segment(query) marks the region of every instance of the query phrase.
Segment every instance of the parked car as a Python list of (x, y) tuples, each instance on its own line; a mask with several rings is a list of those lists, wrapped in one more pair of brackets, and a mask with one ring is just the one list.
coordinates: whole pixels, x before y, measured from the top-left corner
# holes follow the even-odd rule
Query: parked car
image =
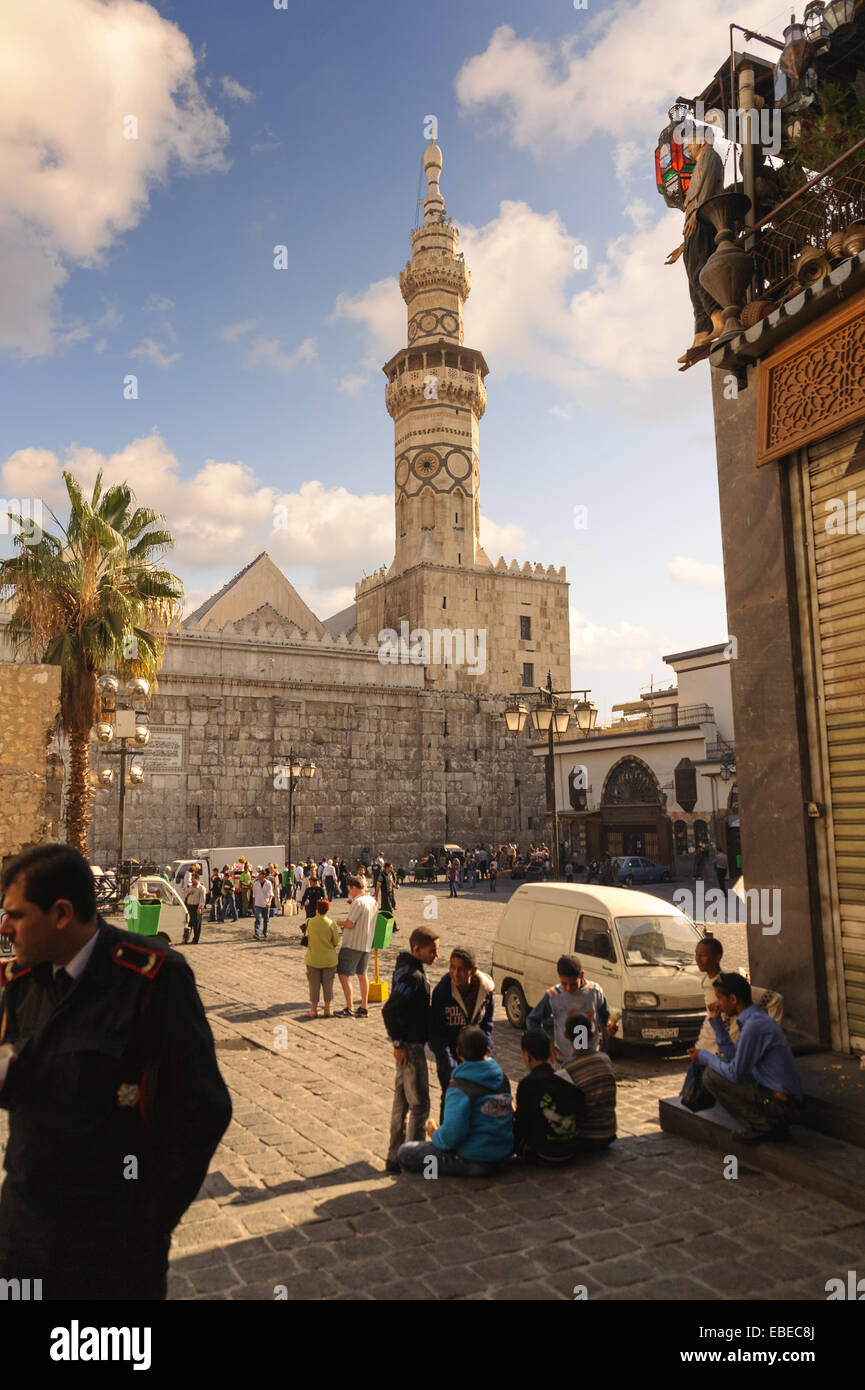
[(615, 880), (616, 885), (631, 886), (636, 883), (668, 882), (672, 880), (672, 871), (667, 867), (658, 865), (646, 858), (639, 856), (620, 856), (613, 861), (616, 867)]
[(695, 946), (703, 938), (690, 919), (677, 908), (641, 891), (602, 886), (526, 883), (517, 888), (505, 906), (493, 943), (492, 976), (501, 993), (507, 1018), (513, 1027), (523, 1029), (528, 1011), (540, 1001), (545, 990), (556, 983), (556, 962), (561, 955), (574, 953), (580, 957), (587, 977), (602, 987), (614, 1018), (619, 1022), (617, 1042), (638, 1043), (669, 1041), (691, 1044), (696, 1040), (706, 1011), (700, 975), (694, 960)]

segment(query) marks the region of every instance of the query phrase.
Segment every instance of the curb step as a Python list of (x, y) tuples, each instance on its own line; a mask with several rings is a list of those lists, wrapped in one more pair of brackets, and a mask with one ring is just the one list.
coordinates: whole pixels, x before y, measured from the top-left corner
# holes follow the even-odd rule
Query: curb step
[(718, 1104), (710, 1110), (692, 1113), (677, 1098), (659, 1099), (659, 1116), (662, 1129), (727, 1154), (733, 1154), (750, 1166), (798, 1184), (809, 1191), (821, 1194), (861, 1212), (865, 1212), (865, 1155), (859, 1147), (835, 1136), (798, 1126), (791, 1127), (792, 1143), (766, 1142), (751, 1146), (734, 1138), (734, 1131), (741, 1126)]

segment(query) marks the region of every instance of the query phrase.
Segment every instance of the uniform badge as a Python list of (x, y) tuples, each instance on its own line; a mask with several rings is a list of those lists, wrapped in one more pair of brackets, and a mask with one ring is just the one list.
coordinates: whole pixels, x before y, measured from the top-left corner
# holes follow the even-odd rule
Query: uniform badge
[(137, 1107), (140, 1097), (140, 1085), (133, 1083), (122, 1083), (117, 1091), (118, 1105), (122, 1107)]

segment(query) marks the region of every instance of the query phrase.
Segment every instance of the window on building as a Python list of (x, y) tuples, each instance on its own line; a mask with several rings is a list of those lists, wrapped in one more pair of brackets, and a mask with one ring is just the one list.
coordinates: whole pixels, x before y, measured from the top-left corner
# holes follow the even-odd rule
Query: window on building
[(522, 683), (523, 687), (534, 687), (534, 670), (533, 663), (524, 663), (522, 669)]
[(521, 640), (526, 641), (531, 640), (531, 617), (522, 615), (520, 617), (520, 636)]
[(482, 806), (478, 805), (478, 818), (482, 818)]
[(450, 764), (449, 759), (446, 758), (444, 764), (444, 771), (449, 773), (450, 769)]
[(474, 761), (478, 761), (479, 754), (479, 750), (476, 746), (474, 749)]
[(443, 596), (442, 604), (442, 608), (446, 610), (447, 599), (446, 601), (446, 596)]

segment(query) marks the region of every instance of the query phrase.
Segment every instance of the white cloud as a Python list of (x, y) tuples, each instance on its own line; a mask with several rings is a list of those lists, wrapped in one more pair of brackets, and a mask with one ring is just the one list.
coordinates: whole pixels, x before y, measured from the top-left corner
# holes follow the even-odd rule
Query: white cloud
[[(649, 402), (652, 398), (647, 386), (657, 378), (668, 380), (676, 358), (693, 336), (692, 315), (681, 265), (664, 267), (665, 256), (681, 241), (681, 214), (666, 209), (652, 226), (652, 213), (642, 201), (633, 198), (624, 211), (631, 227), (603, 248), (590, 248), (589, 270), (574, 269), (574, 247), (577, 241), (557, 212), (538, 213), (524, 202), (502, 201), (497, 216), (481, 227), (463, 226), (460, 242), (472, 275), (472, 290), (465, 309), (466, 343), (490, 348), (497, 384), (509, 375), (522, 374), (549, 382), (569, 394), (576, 394), (601, 372), (643, 390)], [(340, 294), (331, 317), (363, 327), (365, 351), (360, 365), (370, 371), (389, 358), (405, 340), (405, 312), (396, 280), (389, 277), (354, 295)]]
[[(454, 82), (462, 115), (486, 118), (498, 130), (505, 130), (514, 146), (539, 156), (572, 151), (601, 136), (646, 145), (639, 133), (650, 131), (651, 149), (668, 107), (678, 94), (694, 94), (703, 88), (729, 52), (728, 25), (730, 17), (728, 0), (702, 0), (699, 6), (688, 8), (686, 40), (677, 43), (670, 38), (680, 32), (684, 13), (680, 0), (617, 0), (589, 30), (582, 24), (558, 42), (519, 37), (509, 24), (495, 29), (485, 50), (465, 61)], [(778, 21), (777, 0), (751, 0), (747, 23), (771, 34)]]
[(337, 388), (341, 393), (347, 394), (353, 397), (357, 397), (363, 389), (369, 384), (371, 379), (367, 373), (350, 375), (338, 379)]
[[(0, 303), (0, 349), (28, 357), (48, 354), (65, 342), (82, 341), (78, 325), (63, 325), (59, 296), (73, 266), (95, 266), (119, 236), (137, 225), (147, 208), (150, 188), (174, 172), (224, 170), (228, 129), (221, 117), (208, 106), (196, 79), (196, 59), (186, 35), (149, 5), (128, 0), (44, 0), (38, 5), (11, 5), (4, 8), (4, 33), (0, 64)], [(138, 119), (138, 139), (123, 138), (127, 117)]]
[(265, 125), (261, 133), (263, 137), (262, 141), (258, 143), (253, 143), (250, 147), (251, 153), (268, 152), (281, 147), (282, 143), (277, 134), (270, 125)]
[(239, 82), (229, 76), (223, 76), (221, 79), (221, 84), (224, 95), (230, 99), (238, 100), (246, 104), (252, 103), (255, 99), (255, 94), (249, 89), (245, 87)]
[(667, 566), (667, 572), (675, 581), (692, 587), (713, 588), (722, 588), (724, 582), (723, 565), (702, 562), (691, 557), (677, 556)]
[(522, 563), (526, 558), (527, 537), (524, 528), (516, 523), (497, 523), (482, 514), (480, 518), (480, 540), (483, 548), (493, 563), (502, 555), (508, 560), (517, 559)]
[(248, 320), (226, 325), (219, 331), (219, 336), (224, 342), (233, 343), (252, 330), (255, 326), (255, 320)]
[(550, 407), (548, 413), (564, 420), (570, 422), (572, 418), (572, 411), (570, 406), (564, 407), (557, 405)]
[(138, 346), (130, 350), (129, 356), (140, 357), (152, 361), (158, 368), (167, 369), (183, 355), (179, 352), (167, 354), (161, 346), (152, 339), (146, 338)]
[(318, 355), (316, 341), (310, 338), (305, 339), (293, 353), (288, 353), (282, 349), (278, 338), (255, 337), (250, 341), (242, 363), (243, 367), (250, 369), (263, 366), (278, 374), (288, 374), (294, 371), (299, 365), (316, 360)]
[(165, 314), (175, 307), (173, 302), (169, 297), (152, 292), (142, 307), (144, 312)]
[(361, 373), (351, 373), (342, 378), (339, 389), (355, 396), (406, 340), (406, 309), (400, 293), (397, 277), (390, 276), (370, 284), (366, 289), (354, 294), (339, 293), (328, 322), (350, 322), (362, 328), (364, 335), (364, 352), (359, 366), (363, 369)]
[[(251, 467), (240, 461), (207, 460), (194, 474), (182, 476), (179, 461), (156, 430), (132, 441), (114, 454), (108, 455), (74, 443), (61, 456), (50, 450), (28, 447), (13, 452), (0, 467), (0, 496), (37, 498), (63, 521), (69, 513), (61, 472), (68, 468), (88, 492), (101, 469), (106, 487), (119, 481), (130, 481), (140, 503), (162, 512), (177, 544), (165, 560), (201, 602), (220, 586), (213, 574), (215, 563), (230, 576), (246, 565), (259, 552), (265, 549), (303, 593), (313, 610), (324, 618), (353, 602), (355, 581), (392, 561), (394, 550), (393, 494), (356, 494), (342, 486), (330, 487), (318, 480), (308, 480), (289, 493), (262, 482)], [(513, 524), (498, 525), (482, 518), (481, 531), (486, 545), (519, 554), (526, 540), (520, 527)]]

